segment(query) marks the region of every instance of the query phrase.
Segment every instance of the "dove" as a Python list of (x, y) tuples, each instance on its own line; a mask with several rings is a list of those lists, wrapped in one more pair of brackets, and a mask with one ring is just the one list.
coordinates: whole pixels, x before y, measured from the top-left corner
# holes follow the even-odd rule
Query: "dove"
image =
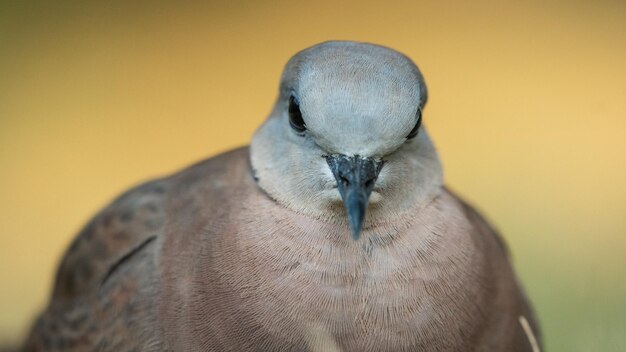
[(278, 98), (270, 115), (253, 136), (251, 144), (198, 163), (172, 175), (147, 182), (121, 195), (92, 219), (73, 241), (60, 264), (49, 304), (36, 321), (24, 345), (24, 351), (531, 351), (539, 351), (541, 344), (537, 320), (512, 267), (506, 245), (490, 224), (471, 206), (444, 186), (441, 161), (423, 123), (428, 94), (421, 71), (406, 55), (380, 45), (333, 40), (307, 48), (289, 59), (281, 78)]

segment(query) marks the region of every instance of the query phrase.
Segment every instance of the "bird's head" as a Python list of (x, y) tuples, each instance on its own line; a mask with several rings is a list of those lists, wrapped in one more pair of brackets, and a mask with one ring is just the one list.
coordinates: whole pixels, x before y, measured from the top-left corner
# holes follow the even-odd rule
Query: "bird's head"
[(422, 125), (422, 114), (427, 98), (427, 91), (421, 73), (413, 62), (405, 56), (391, 49), (376, 45), (351, 42), (326, 42), (299, 52), (287, 63), (281, 80), (279, 97), (271, 115), (255, 135), (251, 147), (251, 163), (260, 187), (270, 196), (280, 203), (298, 212), (328, 221), (347, 222), (354, 238), (359, 239), (362, 227), (391, 219), (425, 203), (433, 197), (442, 182), (441, 166), (435, 150)]

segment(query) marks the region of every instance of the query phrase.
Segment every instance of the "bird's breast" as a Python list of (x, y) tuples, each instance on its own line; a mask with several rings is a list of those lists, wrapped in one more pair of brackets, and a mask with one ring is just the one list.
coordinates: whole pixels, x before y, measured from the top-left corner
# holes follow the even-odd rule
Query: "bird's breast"
[[(465, 302), (475, 299), (474, 293), (463, 289), (473, 277), (464, 274), (465, 269), (472, 266), (471, 242), (461, 236), (456, 248), (467, 248), (459, 253), (450, 253), (450, 249), (439, 248), (439, 236), (425, 229), (419, 230), (412, 236), (402, 236), (396, 227), (380, 227), (365, 229), (362, 240), (354, 241), (346, 227), (309, 218), (281, 208), (263, 203), (246, 209), (263, 209), (262, 214), (246, 215), (246, 211), (239, 213), (247, 218), (236, 222), (238, 226), (217, 248), (223, 294), (236, 293), (237, 310), (272, 336), (293, 343), (319, 343), (323, 339), (359, 350), (372, 350), (371, 346), (378, 346), (380, 350), (394, 350), (431, 343), (440, 338), (441, 327), (461, 321), (453, 316), (476, 315), (474, 303), (464, 306)], [(405, 228), (401, 231), (417, 231)]]
[[(333, 350), (334, 346), (344, 351), (391, 351), (424, 349), (428, 346), (440, 346), (439, 350), (458, 350), (464, 335), (473, 333), (463, 329), (480, 318), (482, 299), (481, 259), (465, 224), (449, 220), (462, 218), (443, 203), (433, 202), (432, 206), (408, 217), (365, 228), (359, 241), (353, 240), (347, 225), (312, 218), (285, 208), (255, 188), (242, 182), (243, 188), (215, 194), (195, 217), (196, 222), (184, 222), (185, 230), (168, 237), (166, 250), (177, 254), (164, 266), (167, 282), (160, 310), (164, 316), (165, 330), (172, 346), (185, 350), (193, 350), (192, 346), (201, 346), (203, 350), (265, 350), (297, 351), (304, 350)], [(196, 214), (197, 210), (188, 202), (181, 204), (184, 214)]]

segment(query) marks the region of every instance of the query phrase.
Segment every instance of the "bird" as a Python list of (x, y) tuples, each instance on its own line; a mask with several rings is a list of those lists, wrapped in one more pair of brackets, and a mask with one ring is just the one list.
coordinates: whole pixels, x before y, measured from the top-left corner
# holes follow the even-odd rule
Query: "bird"
[(541, 337), (533, 309), (512, 266), (509, 252), (502, 238), (479, 212), (444, 185), (441, 160), (422, 120), (429, 94), (422, 73), (408, 56), (382, 45), (349, 41), (327, 41), (297, 52), (287, 63), (280, 79), (278, 97), (270, 114), (251, 139), (250, 145), (226, 152), (127, 191), (93, 217), (72, 242), (59, 266), (49, 304), (34, 322), (22, 351), (530, 351), (540, 351)]

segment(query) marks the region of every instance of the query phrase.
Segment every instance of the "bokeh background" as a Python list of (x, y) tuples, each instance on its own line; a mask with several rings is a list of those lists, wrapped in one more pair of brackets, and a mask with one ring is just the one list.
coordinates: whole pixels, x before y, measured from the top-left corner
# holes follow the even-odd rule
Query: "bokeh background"
[(516, 267), (539, 314), (548, 351), (626, 351), (626, 2), (622, 1), (301, 1), (232, 1), (0, 1), (0, 343), (14, 343), (23, 338), (28, 326), (47, 301), (56, 265), (75, 233), (100, 208), (125, 189), (148, 178), (168, 174), (195, 161), (247, 143), (256, 127), (265, 119), (276, 97), (279, 73), (287, 59), (298, 50), (327, 39), (349, 39), (384, 44), (404, 52), (418, 63), (429, 85), (430, 100), (423, 116), (444, 161), (448, 185), (478, 206), (501, 231), (511, 247)]

